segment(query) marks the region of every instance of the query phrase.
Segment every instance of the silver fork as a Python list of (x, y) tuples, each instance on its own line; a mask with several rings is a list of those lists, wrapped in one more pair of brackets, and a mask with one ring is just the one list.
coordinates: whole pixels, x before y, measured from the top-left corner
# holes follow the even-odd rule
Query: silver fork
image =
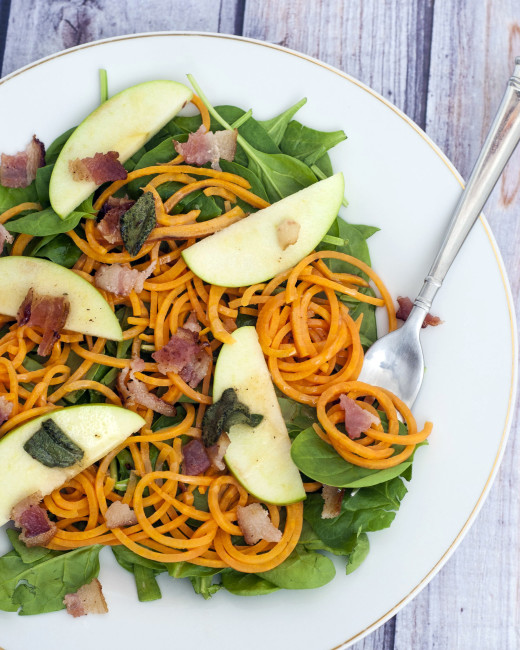
[(520, 56), (515, 59), (515, 69), (509, 81), (498, 111), (465, 189), (460, 198), (455, 209), (445, 237), (407, 320), (401, 328), (384, 336), (371, 346), (365, 356), (363, 368), (359, 380), (386, 388), (394, 393), (410, 406), (415, 400), (422, 384), (424, 372), (424, 359), (420, 341), (420, 333), (423, 322), (440, 287), (452, 263), (485, 204), (504, 168), (520, 139)]

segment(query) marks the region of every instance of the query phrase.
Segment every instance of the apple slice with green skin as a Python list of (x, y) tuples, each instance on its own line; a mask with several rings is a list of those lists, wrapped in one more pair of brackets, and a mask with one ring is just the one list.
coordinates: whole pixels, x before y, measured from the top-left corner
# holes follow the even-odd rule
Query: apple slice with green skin
[(52, 172), (49, 188), (50, 205), (60, 217), (65, 218), (84, 200), (98, 187), (93, 181), (75, 181), (68, 166), (71, 161), (93, 156), (97, 153), (119, 152), (119, 162), (124, 163), (169, 121), (192, 97), (192, 91), (182, 84), (169, 80), (156, 80), (135, 85), (115, 95), (89, 114), (70, 136), (60, 153)]
[[(0, 440), (0, 526), (8, 521), (13, 507), (29, 495), (38, 492), (45, 496), (74, 476), (103, 457), (132, 434), (138, 431), (146, 423), (142, 417), (130, 410), (117, 406), (105, 404), (94, 404), (69, 407), (49, 413), (34, 419), (14, 429)], [(42, 422), (51, 419), (84, 453), (82, 459), (69, 467), (49, 467), (34, 458), (24, 449), (24, 445), (41, 428)]]
[[(338, 213), (344, 195), (344, 181), (342, 173), (329, 177), (252, 214), (186, 249), (182, 254), (186, 263), (193, 272), (206, 282), (221, 286), (233, 287), (250, 285), (267, 280), (295, 265), (315, 248), (327, 232)], [(283, 248), (280, 242), (279, 229), (286, 222), (298, 223), (295, 242)]]
[(253, 428), (245, 424), (232, 425), (228, 433), (231, 442), (225, 455), (225, 460), (229, 469), (241, 484), (255, 497), (264, 502), (280, 505), (288, 504), (303, 500), (305, 493), (300, 474), (290, 455), (291, 444), (267, 365), (254, 327), (246, 326), (233, 331), (234, 344), (223, 344), (215, 367), (213, 394), (215, 403), (226, 389), (233, 388), (239, 401), (248, 407), (252, 413), (263, 415), (262, 422)]
[(118, 320), (110, 306), (96, 288), (73, 271), (47, 260), (20, 256), (0, 257), (0, 314), (15, 317), (30, 288), (40, 295), (63, 296), (68, 300), (70, 308), (64, 329), (112, 340), (122, 340), (122, 331)]

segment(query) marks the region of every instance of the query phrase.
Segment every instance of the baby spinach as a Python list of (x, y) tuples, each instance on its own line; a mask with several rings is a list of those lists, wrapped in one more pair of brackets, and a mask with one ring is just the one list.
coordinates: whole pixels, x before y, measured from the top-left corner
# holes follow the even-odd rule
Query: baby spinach
[(81, 255), (81, 251), (70, 238), (65, 234), (60, 234), (56, 235), (52, 235), (42, 238), (37, 249), (32, 251), (31, 255), (35, 257), (45, 258), (55, 263), (68, 268), (72, 268), (78, 260)]
[(19, 218), (7, 221), (6, 228), (13, 233), (23, 233), (40, 237), (64, 233), (74, 229), (83, 218), (95, 218), (96, 212), (92, 206), (92, 199), (90, 198), (83, 202), (65, 219), (61, 219), (52, 208), (49, 207), (43, 210), (29, 213)]
[(138, 598), (142, 602), (146, 602), (160, 599), (162, 596), (159, 586), (156, 580), (156, 576), (161, 573), (166, 572), (166, 565), (141, 557), (124, 546), (113, 546), (112, 550), (117, 562), (125, 569), (134, 575)]
[(221, 583), (223, 588), (235, 595), (242, 596), (256, 596), (269, 594), (280, 589), (280, 588), (257, 574), (245, 574), (232, 569), (227, 569), (222, 574)]
[(221, 583), (213, 583), (213, 576), (194, 576), (189, 578), (189, 579), (196, 594), (202, 595), (205, 600), (207, 600), (212, 597), (215, 593), (219, 591), (222, 587)]
[(259, 123), (275, 143), (278, 147), (282, 141), (288, 125), (294, 116), (303, 105), (307, 102), (307, 98), (302, 98), (301, 100), (277, 116), (268, 120), (258, 122)]
[(9, 528), (6, 532), (9, 539), (14, 549), (24, 564), (30, 564), (40, 560), (49, 555), (56, 555), (56, 552), (44, 547), (38, 546), (29, 547), (19, 539), (20, 533), (16, 529)]
[(25, 188), (10, 188), (0, 185), (0, 214), (9, 209), (25, 202), (38, 202), (38, 194), (34, 182)]
[(0, 610), (18, 612), (22, 615), (40, 614), (64, 609), (63, 600), (66, 594), (74, 593), (82, 586), (92, 581), (99, 574), (99, 553), (102, 548), (99, 544), (66, 552), (52, 552), (31, 563), (25, 563), (14, 549), (0, 558)]
[(46, 150), (45, 161), (47, 166), (48, 165), (55, 163), (64, 145), (69, 138), (71, 134), (75, 131), (76, 127), (72, 127), (57, 137)]
[(333, 562), (327, 557), (317, 552), (309, 551), (304, 548), (297, 546), (285, 561), (277, 567), (262, 573), (259, 576), (268, 581), (281, 588), (290, 589), (310, 589), (320, 587), (331, 581), (335, 575), (335, 568)]
[(349, 554), (346, 566), (346, 574), (348, 575), (355, 571), (362, 563), (366, 558), (370, 549), (369, 537), (365, 533), (361, 533), (357, 539), (357, 542), (351, 554)]
[(342, 458), (333, 447), (321, 439), (312, 428), (304, 429), (296, 438), (291, 446), (291, 457), (301, 472), (311, 478), (324, 484), (342, 488), (346, 487), (353, 488), (367, 487), (379, 484), (401, 475), (412, 464), (413, 456), (396, 466), (381, 470), (363, 468), (352, 464)]
[(317, 535), (327, 546), (337, 549), (343, 549), (349, 554), (353, 551), (356, 539), (361, 533), (380, 530), (389, 527), (394, 519), (401, 502), (407, 491), (403, 481), (399, 476), (389, 481), (374, 486), (361, 488), (355, 491), (350, 495), (346, 494), (343, 498), (340, 515), (332, 519), (322, 519), (323, 499), (319, 493), (309, 494), (304, 504), (304, 518), (310, 524)]
[(49, 164), (44, 166), (37, 169), (35, 181), (35, 185), (38, 196), (38, 199), (41, 204), (44, 205), (49, 203), (49, 188), (50, 178), (55, 164)]
[(309, 166), (314, 164), (330, 149), (346, 139), (345, 131), (326, 132), (320, 131), (307, 127), (294, 119), (288, 125), (280, 144), (281, 151), (304, 162)]

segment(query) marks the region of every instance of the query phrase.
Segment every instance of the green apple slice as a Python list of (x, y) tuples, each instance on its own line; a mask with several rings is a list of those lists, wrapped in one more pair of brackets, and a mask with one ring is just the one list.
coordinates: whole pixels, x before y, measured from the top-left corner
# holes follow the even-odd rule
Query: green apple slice
[[(192, 271), (206, 282), (222, 286), (233, 287), (250, 285), (267, 280), (295, 265), (315, 248), (327, 232), (337, 215), (343, 198), (344, 188), (343, 174), (339, 173), (299, 191), (235, 223), (186, 249), (181, 255)], [(284, 247), (280, 240), (280, 229), (290, 223), (297, 224), (295, 233), (296, 241)]]
[(305, 492), (299, 472), (290, 455), (291, 443), (255, 328), (248, 325), (233, 332), (234, 344), (223, 344), (215, 368), (213, 395), (215, 403), (227, 388), (234, 388), (239, 401), (246, 405), (252, 413), (261, 414), (264, 418), (254, 429), (242, 423), (233, 425), (228, 432), (231, 442), (224, 457), (229, 469), (237, 479), (253, 496), (265, 502), (280, 505), (293, 503), (305, 499)]
[(65, 144), (56, 162), (50, 179), (49, 194), (51, 206), (60, 217), (65, 218), (98, 187), (94, 182), (74, 180), (69, 168), (69, 162), (87, 157), (92, 157), (97, 153), (118, 152), (120, 162), (124, 163), (169, 121), (192, 97), (192, 91), (182, 84), (169, 80), (156, 80), (135, 85), (115, 95), (97, 108), (77, 127)]
[[(134, 412), (121, 407), (105, 404), (94, 404), (69, 407), (49, 413), (34, 419), (14, 429), (0, 440), (0, 526), (8, 521), (13, 507), (31, 494), (38, 492), (45, 496), (74, 476), (103, 457), (132, 434), (138, 431), (145, 423), (144, 419)], [(58, 427), (85, 453), (80, 461), (66, 468), (49, 467), (36, 460), (24, 450), (25, 443), (40, 429), (42, 422), (51, 418)]]
[(102, 337), (112, 340), (122, 340), (122, 331), (118, 320), (110, 306), (96, 288), (73, 271), (47, 260), (20, 256), (0, 257), (0, 314), (15, 317), (30, 288), (40, 295), (65, 296), (69, 302), (70, 310), (65, 325), (65, 329), (89, 335)]

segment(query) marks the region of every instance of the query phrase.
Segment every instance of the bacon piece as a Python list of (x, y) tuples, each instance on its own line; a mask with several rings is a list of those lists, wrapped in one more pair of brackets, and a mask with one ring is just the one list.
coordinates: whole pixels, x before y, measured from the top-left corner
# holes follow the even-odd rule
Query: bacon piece
[(157, 362), (159, 372), (166, 374), (170, 372), (177, 373), (190, 387), (195, 388), (206, 375), (211, 363), (211, 359), (198, 339), (198, 333), (200, 326), (193, 319), (197, 317), (190, 316), (183, 327), (178, 328), (177, 332), (171, 337), (167, 344), (152, 354), (152, 358)]
[(122, 265), (117, 263), (109, 265), (102, 264), (96, 272), (94, 278), (94, 284), (101, 289), (120, 296), (128, 296), (134, 289), (138, 294), (142, 292), (145, 280), (152, 275), (157, 262), (152, 262), (147, 269), (140, 271), (131, 268), (127, 265)]
[(206, 452), (206, 449), (203, 444), (199, 439), (194, 439), (182, 447), (183, 459), (182, 473), (186, 475), (195, 476), (205, 472), (210, 467), (211, 463)]
[(14, 242), (14, 238), (5, 227), (3, 224), (0, 224), (0, 254), (2, 254), (5, 242), (10, 243)]
[(129, 208), (133, 206), (135, 202), (127, 197), (121, 198), (109, 197), (100, 211), (101, 221), (96, 225), (99, 231), (105, 241), (110, 244), (123, 244), (120, 230), (120, 218)]
[(286, 250), (291, 245), (295, 244), (298, 239), (301, 227), (299, 223), (291, 219), (285, 219), (277, 226), (277, 239), (282, 250)]
[(260, 503), (253, 503), (245, 507), (237, 506), (237, 520), (247, 545), (253, 545), (262, 539), (268, 542), (278, 542), (282, 537), (282, 532), (272, 524), (267, 510), (263, 508)]
[(23, 188), (29, 186), (35, 178), (37, 169), (45, 165), (45, 148), (42, 142), (34, 136), (24, 151), (17, 153), (13, 155), (1, 154), (0, 165), (0, 184), (5, 187), (16, 188)]
[(334, 518), (340, 515), (342, 501), (345, 490), (335, 487), (327, 485), (323, 485), (322, 490), (322, 496), (324, 503), (321, 516), (322, 519), (329, 519)]
[(202, 330), (197, 318), (196, 312), (192, 311), (189, 316), (187, 320), (183, 323), (183, 328), (198, 334)]
[(11, 414), (13, 409), (13, 403), (8, 401), (3, 395), (0, 398), (0, 425), (7, 421)]
[(375, 416), (367, 410), (358, 405), (356, 401), (343, 394), (340, 397), (340, 407), (344, 410), (345, 428), (349, 437), (354, 440), (359, 438), (363, 432), (367, 431), (372, 425), (380, 422), (379, 418)]
[(63, 296), (50, 296), (46, 295), (42, 296), (35, 294), (34, 290), (30, 288), (17, 313), (17, 321), (20, 326), (27, 325), (31, 327), (35, 326), (43, 329), (43, 336), (37, 351), (40, 356), (46, 356), (50, 354), (53, 344), (60, 338), (60, 334), (65, 325), (68, 315), (70, 307), (69, 301)]
[[(396, 318), (403, 321), (407, 320), (413, 307), (413, 302), (407, 297), (403, 297), (399, 296), (397, 299), (399, 307), (396, 313)], [(436, 326), (444, 322), (438, 317), (432, 315), (428, 312), (421, 326), (423, 329), (429, 325)]]
[(225, 470), (226, 466), (223, 459), (228, 447), (232, 443), (227, 433), (220, 434), (220, 436), (216, 444), (211, 446), (206, 449), (207, 454), (212, 464), (216, 469), (221, 470)]
[(110, 151), (105, 154), (97, 152), (93, 157), (87, 157), (80, 159), (76, 159), (69, 161), (69, 169), (75, 181), (93, 181), (97, 186), (110, 181), (123, 180), (127, 178), (127, 172), (118, 159), (119, 155), (118, 151)]
[(90, 613), (97, 614), (105, 614), (109, 611), (102, 591), (102, 587), (98, 579), (94, 579), (93, 581), (79, 588), (77, 592), (66, 595), (63, 602), (66, 606), (68, 613), (75, 617), (86, 615)]
[(105, 521), (106, 525), (109, 529), (137, 524), (137, 518), (134, 512), (127, 503), (123, 503), (119, 501), (115, 501), (107, 508), (105, 515)]
[[(134, 378), (130, 368), (124, 368), (119, 375), (117, 382), (119, 390), (124, 399), (131, 403), (138, 404), (167, 416), (173, 416), (177, 413), (174, 406), (161, 399), (149, 391), (144, 383)], [(130, 378), (126, 385), (125, 382), (130, 373)]]
[(48, 514), (46, 509), (40, 505), (43, 498), (40, 492), (36, 492), (15, 505), (11, 512), (11, 518), (14, 522), (15, 527), (23, 529), (19, 538), (29, 547), (36, 546), (44, 546), (53, 538), (57, 530), (55, 524), (49, 520)]
[(231, 161), (235, 158), (237, 135), (237, 129), (212, 132), (213, 131), (206, 131), (205, 127), (201, 125), (195, 133), (190, 133), (186, 143), (181, 143), (173, 140), (175, 149), (179, 154), (183, 156), (187, 164), (202, 165), (210, 161), (213, 169), (220, 170), (219, 159)]

